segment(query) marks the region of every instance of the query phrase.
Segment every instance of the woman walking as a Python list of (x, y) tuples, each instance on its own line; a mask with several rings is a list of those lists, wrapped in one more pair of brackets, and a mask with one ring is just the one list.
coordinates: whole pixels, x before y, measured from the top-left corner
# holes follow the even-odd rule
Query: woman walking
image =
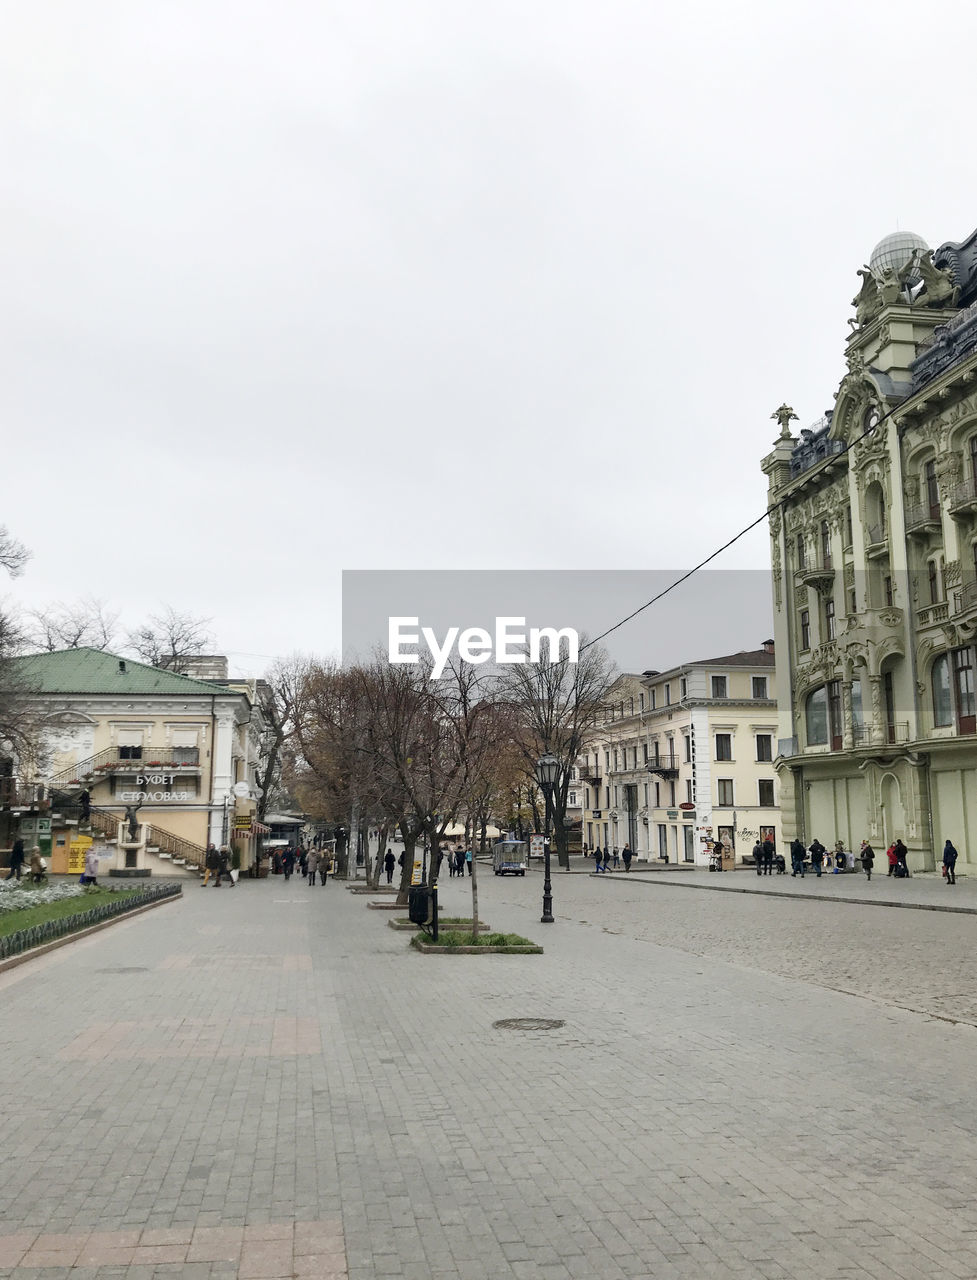
[(943, 854), (943, 863), (944, 873), (947, 884), (955, 884), (955, 867), (958, 855), (957, 851), (948, 838), (945, 843)]
[(874, 864), (874, 850), (868, 842), (863, 839), (860, 849), (860, 856), (867, 879), (870, 881)]

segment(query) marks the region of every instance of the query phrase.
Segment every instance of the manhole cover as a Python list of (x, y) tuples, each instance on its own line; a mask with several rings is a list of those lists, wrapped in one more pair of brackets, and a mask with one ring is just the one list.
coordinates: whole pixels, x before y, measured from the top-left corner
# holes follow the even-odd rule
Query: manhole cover
[(566, 1023), (561, 1019), (553, 1019), (525, 1017), (499, 1020), (493, 1023), (493, 1027), (498, 1029), (525, 1030), (529, 1031), (536, 1030), (554, 1030), (563, 1027)]
[(105, 974), (123, 974), (147, 972), (149, 971), (148, 967), (140, 966), (134, 967), (114, 967), (97, 969), (95, 972)]

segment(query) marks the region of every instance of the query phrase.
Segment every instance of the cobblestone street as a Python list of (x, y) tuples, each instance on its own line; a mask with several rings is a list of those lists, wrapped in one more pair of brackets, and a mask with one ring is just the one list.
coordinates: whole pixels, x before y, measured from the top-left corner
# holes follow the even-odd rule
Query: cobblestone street
[[(407, 938), (340, 885), (248, 881), (216, 898), (191, 883), (178, 901), (0, 976), (0, 1065), (10, 1086), (5, 1122), (0, 1275), (22, 1277), (286, 1277), (529, 1278), (868, 1277), (890, 1280), (977, 1276), (976, 1117), (969, 1086), (976, 1054), (971, 915), (721, 892), (644, 877), (555, 876), (555, 926), (539, 925), (541, 877), (496, 879), (480, 868), (480, 906), (491, 927), (518, 931), (545, 944), (545, 956), (426, 957), (407, 952)], [(461, 913), (471, 901), (469, 880), (442, 882), (444, 909)], [(512, 1031), (493, 1025), (507, 1018), (562, 1019), (555, 1031)]]

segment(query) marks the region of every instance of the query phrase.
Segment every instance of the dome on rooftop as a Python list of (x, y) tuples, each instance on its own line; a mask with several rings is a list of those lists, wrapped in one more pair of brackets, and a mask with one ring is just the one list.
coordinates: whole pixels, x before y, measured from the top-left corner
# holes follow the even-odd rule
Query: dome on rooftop
[[(869, 266), (876, 278), (881, 279), (884, 269), (891, 268), (896, 274), (907, 264), (914, 250), (921, 252), (928, 248), (926, 240), (912, 232), (901, 231), (885, 236), (874, 248), (869, 259)], [(910, 284), (918, 283), (921, 278), (915, 271), (910, 278)]]

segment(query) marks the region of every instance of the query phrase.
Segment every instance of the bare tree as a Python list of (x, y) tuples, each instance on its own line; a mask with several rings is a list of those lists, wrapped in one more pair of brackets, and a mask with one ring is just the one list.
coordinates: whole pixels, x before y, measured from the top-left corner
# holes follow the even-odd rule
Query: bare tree
[(182, 613), (167, 604), (161, 613), (151, 616), (143, 626), (129, 632), (126, 642), (128, 648), (149, 665), (182, 674), (186, 672), (188, 659), (204, 653), (212, 643), (212, 634), (206, 629), (210, 619), (199, 618), (187, 613)]
[(0, 525), (0, 568), (4, 569), (12, 576), (19, 576), (22, 572), (31, 553), (18, 541), (11, 535), (5, 526)]
[(606, 696), (614, 671), (605, 650), (583, 641), (578, 662), (571, 662), (564, 652), (555, 661), (514, 664), (499, 678), (501, 697), (512, 706), (518, 724), (517, 735), (527, 776), (540, 783), (535, 771), (540, 755), (551, 753), (559, 759), (560, 769), (552, 800), (552, 812), (559, 864), (565, 868), (569, 867), (566, 813), (571, 771), (591, 730), (603, 716)]
[(111, 649), (117, 634), (119, 615), (108, 611), (105, 603), (92, 597), (72, 604), (54, 603), (42, 609), (31, 610), (27, 614), (26, 633), (27, 641), (32, 648), (49, 652), (66, 649), (87, 647), (102, 650)]

